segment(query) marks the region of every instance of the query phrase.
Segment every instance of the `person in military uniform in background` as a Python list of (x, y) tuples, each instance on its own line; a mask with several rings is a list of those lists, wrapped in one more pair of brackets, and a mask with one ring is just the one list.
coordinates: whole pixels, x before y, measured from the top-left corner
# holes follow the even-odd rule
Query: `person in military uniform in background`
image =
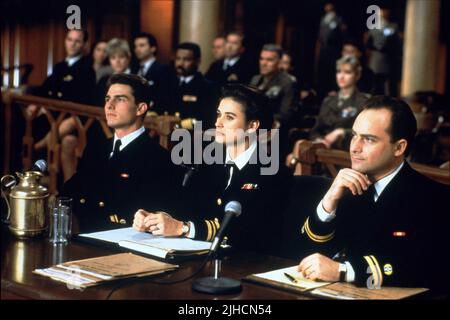
[(213, 62), (205, 75), (207, 79), (215, 83), (220, 87), (229, 82), (248, 83), (254, 73), (253, 64), (245, 58), (244, 54), (245, 50), (244, 40), (244, 35), (239, 32), (231, 32), (226, 36), (225, 53), (225, 58)]
[(69, 101), (86, 104), (93, 104), (94, 92), (96, 81), (96, 76), (91, 64), (90, 57), (82, 55), (88, 40), (88, 31), (75, 29), (67, 31), (65, 42), (66, 57), (64, 61), (57, 63), (53, 68), (52, 74), (47, 78), (38, 90), (37, 94), (41, 96), (60, 100)]
[(380, 11), (380, 19), (381, 29), (372, 29), (368, 31), (367, 48), (369, 51), (369, 68), (373, 71), (375, 84), (374, 94), (382, 94), (394, 96), (397, 96), (398, 92), (397, 82), (399, 78), (400, 68), (402, 59), (401, 55), (402, 49), (402, 45), (397, 25), (389, 21), (389, 10), (383, 7)]
[(158, 44), (156, 39), (152, 34), (146, 33), (141, 33), (134, 38), (134, 51), (136, 56), (139, 61), (139, 65), (132, 67), (132, 74), (136, 74), (143, 77), (148, 80), (150, 87), (150, 106), (154, 112), (161, 114), (170, 109), (171, 95), (172, 94), (171, 90), (175, 81), (175, 75), (169, 66), (162, 64), (156, 60), (157, 48)]
[(202, 121), (203, 129), (207, 129), (213, 126), (215, 115), (215, 106), (217, 105), (218, 93), (216, 87), (209, 81), (205, 79), (201, 72), (198, 71), (201, 60), (201, 49), (197, 44), (189, 42), (180, 43), (176, 48), (175, 59), (175, 69), (178, 81), (173, 95), (175, 100), (172, 104), (172, 108), (171, 113), (179, 113), (182, 127), (191, 130), (196, 121)]
[(153, 141), (143, 126), (143, 121), (148, 109), (148, 84), (146, 80), (136, 75), (114, 74), (110, 79), (104, 107), (108, 126), (114, 129), (114, 137), (101, 144), (88, 144), (74, 176), (65, 183), (62, 194), (74, 198), (74, 212), (81, 232), (89, 232), (117, 228), (123, 226), (130, 226), (135, 212), (140, 208), (148, 208), (152, 210), (173, 210), (174, 201), (170, 198), (179, 193), (177, 188), (181, 183), (181, 177), (177, 179), (177, 168), (172, 164), (169, 152)]
[(336, 95), (332, 95), (325, 98), (321, 106), (320, 113), (313, 128), (310, 133), (310, 140), (322, 143), (329, 148), (331, 147), (344, 149), (348, 148), (350, 133), (350, 129), (354, 120), (366, 101), (369, 97), (369, 95), (359, 92), (356, 85), (361, 73), (361, 68), (358, 60), (353, 57), (345, 57), (340, 59), (336, 63), (336, 81), (340, 90)]
[(373, 289), (383, 286), (420, 287), (449, 290), (449, 281), (447, 275), (449, 268), (449, 255), (448, 216), (445, 203), (450, 195), (449, 187), (431, 180), (412, 169), (406, 160), (415, 136), (417, 127), (415, 118), (409, 106), (401, 100), (384, 96), (378, 96), (370, 99), (355, 121), (350, 149), (351, 167), (340, 170), (329, 189), (319, 203), (315, 212), (311, 213), (303, 225), (302, 233), (315, 244), (317, 252), (301, 260), (298, 269), (307, 279), (350, 282)]
[[(193, 205), (184, 217), (184, 222), (180, 217), (174, 218), (166, 214), (157, 214), (142, 210), (135, 213), (134, 228), (140, 231), (147, 231), (166, 236), (183, 236), (200, 240), (211, 241), (218, 232), (226, 204), (231, 200), (239, 201), (242, 206), (242, 214), (227, 230), (227, 243), (236, 249), (272, 253), (278, 252), (285, 200), (291, 183), (291, 175), (286, 167), (282, 166), (275, 172), (271, 172), (266, 175), (261, 171), (263, 166), (258, 155), (263, 147), (260, 143), (261, 135), (260, 129), (271, 129), (274, 115), (267, 106), (267, 98), (257, 90), (241, 84), (229, 84), (224, 88), (217, 112), (215, 142), (225, 147), (225, 166), (221, 164), (204, 165), (192, 178), (191, 201)], [(251, 135), (246, 137), (244, 132)]]
[(346, 39), (343, 44), (341, 53), (342, 57), (354, 57), (360, 61), (361, 69), (361, 74), (360, 78), (357, 83), (358, 89), (362, 92), (370, 94), (374, 94), (375, 85), (374, 82), (374, 74), (372, 70), (367, 67), (364, 57), (362, 54), (361, 47), (355, 40), (351, 39)]
[[(65, 60), (56, 64), (53, 69), (52, 73), (37, 90), (36, 92), (30, 92), (44, 97), (61, 100), (93, 105), (95, 100), (95, 95), (96, 75), (89, 57), (83, 55), (83, 51), (86, 45), (88, 39), (88, 35), (87, 31), (74, 29), (67, 32), (65, 40), (65, 48), (67, 56)], [(33, 136), (37, 141), (34, 146), (35, 152), (42, 152), (47, 146), (50, 138), (49, 125), (44, 109), (37, 110), (38, 105), (29, 105), (26, 112), (30, 114), (37, 111), (37, 115), (38, 115), (33, 126)], [(73, 162), (73, 156), (68, 158), (64, 152), (68, 147), (67, 143), (61, 142), (61, 156), (65, 177), (69, 177), (73, 172), (74, 167)], [(66, 119), (59, 129), (61, 137), (63, 137), (74, 130), (74, 126), (67, 126), (64, 124), (74, 122), (70, 119)], [(76, 144), (73, 148), (71, 143), (70, 145), (74, 151)]]
[(257, 87), (261, 91), (269, 98), (270, 105), (274, 113), (275, 120), (279, 121), (282, 127), (288, 125), (292, 118), (295, 111), (297, 101), (295, 87), (296, 89), (296, 83), (292, 77), (286, 73), (280, 71), (279, 66), (282, 57), (283, 51), (277, 44), (267, 44), (263, 46), (260, 54), (259, 65), (260, 72), (251, 79), (250, 85)]
[(333, 76), (335, 68), (335, 63), (339, 58), (346, 27), (341, 17), (336, 12), (334, 5), (331, 3), (326, 3), (324, 7), (325, 15), (321, 18), (319, 30), (319, 34), (316, 46), (316, 87), (320, 96), (322, 97), (328, 94), (334, 87), (335, 82)]

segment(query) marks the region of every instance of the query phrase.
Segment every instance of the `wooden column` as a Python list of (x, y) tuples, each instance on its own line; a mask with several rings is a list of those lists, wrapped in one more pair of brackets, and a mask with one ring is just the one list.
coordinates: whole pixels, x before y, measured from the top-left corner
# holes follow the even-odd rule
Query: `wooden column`
[(435, 91), (437, 88), (437, 67), (439, 40), (440, 0), (408, 0), (407, 4), (405, 22), (405, 30), (401, 92), (402, 97), (409, 95), (419, 90), (430, 90)]

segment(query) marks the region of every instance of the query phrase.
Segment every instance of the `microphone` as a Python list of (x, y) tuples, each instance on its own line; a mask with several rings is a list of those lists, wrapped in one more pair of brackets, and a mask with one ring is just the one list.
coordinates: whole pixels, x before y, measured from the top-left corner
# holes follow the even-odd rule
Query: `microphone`
[(234, 217), (238, 217), (240, 216), (242, 212), (242, 208), (241, 204), (237, 201), (231, 201), (226, 204), (225, 209), (225, 216), (223, 220), (222, 221), (219, 231), (215, 237), (212, 243), (210, 250), (210, 254), (214, 253), (216, 252), (221, 240), (228, 225), (232, 219)]
[(42, 159), (36, 161), (29, 171), (37, 171), (42, 173), (46, 173), (48, 170), (48, 165), (46, 161)]
[[(48, 170), (48, 165), (46, 161), (41, 159), (39, 160), (37, 160), (33, 165), (30, 170), (26, 170), (29, 171), (37, 171), (45, 174)], [(2, 186), (6, 189), (7, 189), (14, 186), (17, 182), (17, 178), (12, 176), (10, 176), (11, 178), (11, 180), (7, 182)]]
[[(215, 257), (214, 260), (214, 272), (213, 276), (200, 278), (195, 280), (192, 285), (193, 290), (203, 293), (212, 294), (228, 294), (240, 292), (243, 289), (240, 281), (225, 277), (220, 277), (221, 262), (219, 258)], [(214, 239), (210, 249), (210, 253), (205, 261), (213, 254), (214, 254), (219, 246), (220, 241), (226, 229), (232, 218), (240, 216), (242, 211), (242, 207), (240, 203), (236, 201), (229, 201), (225, 207), (225, 215), (218, 233)]]

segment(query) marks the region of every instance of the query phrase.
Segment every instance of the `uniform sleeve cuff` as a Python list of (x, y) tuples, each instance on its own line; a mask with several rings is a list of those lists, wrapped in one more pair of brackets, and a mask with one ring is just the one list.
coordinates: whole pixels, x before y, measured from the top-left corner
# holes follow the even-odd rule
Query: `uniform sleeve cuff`
[(195, 237), (195, 224), (193, 222), (189, 221), (190, 227), (189, 231), (187, 235), (188, 238), (194, 239)]
[(333, 220), (336, 216), (336, 210), (334, 210), (330, 213), (326, 212), (324, 208), (323, 207), (323, 203), (322, 205), (323, 200), (321, 200), (316, 209), (319, 220), (323, 222), (329, 222)]

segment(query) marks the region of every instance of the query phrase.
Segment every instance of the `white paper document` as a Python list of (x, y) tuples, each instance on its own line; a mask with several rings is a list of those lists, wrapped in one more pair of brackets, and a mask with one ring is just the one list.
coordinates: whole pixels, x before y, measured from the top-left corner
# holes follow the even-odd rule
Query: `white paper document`
[(324, 286), (330, 284), (330, 282), (325, 282), (315, 281), (309, 280), (303, 277), (297, 270), (298, 265), (268, 272), (264, 273), (256, 274), (254, 276), (268, 280), (279, 282), (283, 283), (288, 285), (297, 286), (302, 289), (308, 290)]
[(80, 234), (81, 237), (90, 238), (119, 244), (122, 247), (152, 255), (163, 258), (166, 258), (168, 254), (184, 255), (189, 254), (202, 253), (206, 252), (210, 249), (211, 243), (204, 241), (198, 241), (186, 238), (176, 238), (159, 236), (155, 236), (150, 233), (136, 231), (131, 227), (86, 234)]

